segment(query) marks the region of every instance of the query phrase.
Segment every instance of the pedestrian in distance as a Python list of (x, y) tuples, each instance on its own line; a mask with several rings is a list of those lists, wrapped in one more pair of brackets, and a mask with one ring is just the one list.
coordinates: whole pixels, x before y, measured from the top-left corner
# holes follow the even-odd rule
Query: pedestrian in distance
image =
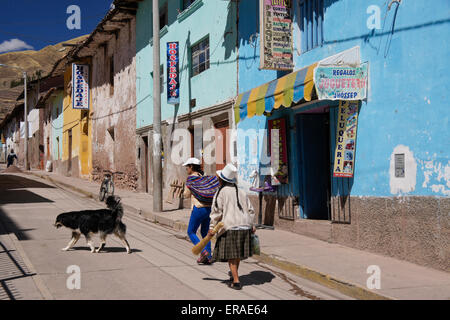
[(15, 154), (13, 149), (11, 149), (9, 154), (7, 158), (7, 167), (9, 167), (14, 164), (14, 160), (15, 158), (18, 162), (18, 158), (16, 154)]
[[(182, 165), (186, 167), (186, 169), (188, 176), (186, 182), (186, 188), (184, 192), (184, 198), (191, 198), (191, 206), (192, 210), (188, 226), (187, 233), (192, 243), (195, 245), (200, 242), (200, 241), (196, 234), (199, 227), (201, 235), (203, 238), (207, 236), (210, 223), (211, 204), (215, 194), (219, 186), (219, 182), (217, 176), (205, 176), (201, 168), (201, 161), (195, 158), (190, 158)], [(212, 259), (211, 244), (209, 241), (197, 260), (197, 264), (212, 264)]]
[(256, 230), (254, 225), (255, 213), (250, 201), (244, 191), (238, 189), (236, 182), (237, 171), (236, 167), (231, 164), (227, 164), (223, 170), (216, 171), (219, 178), (220, 186), (213, 200), (212, 208), (210, 218), (211, 218), (209, 234), (213, 235), (213, 229), (220, 221), (224, 223), (223, 227), (217, 234), (217, 238), (214, 250), (213, 260), (220, 262), (228, 262), (230, 270), (229, 275), (230, 276), (229, 283), (230, 288), (240, 290), (242, 287), (239, 280), (238, 272), (240, 261), (244, 260), (253, 255), (253, 248), (251, 239)]

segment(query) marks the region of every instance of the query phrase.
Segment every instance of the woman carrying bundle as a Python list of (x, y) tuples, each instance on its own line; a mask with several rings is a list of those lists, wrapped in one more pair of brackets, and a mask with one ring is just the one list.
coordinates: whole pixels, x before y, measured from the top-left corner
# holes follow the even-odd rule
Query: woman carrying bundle
[(220, 221), (224, 223), (223, 228), (217, 233), (217, 239), (214, 250), (213, 261), (228, 262), (230, 270), (229, 274), (230, 278), (229, 286), (234, 289), (241, 290), (241, 285), (239, 281), (238, 270), (240, 261), (248, 258), (253, 255), (253, 248), (251, 240), (252, 233), (256, 231), (254, 224), (255, 213), (249, 199), (243, 191), (238, 189), (236, 182), (237, 168), (231, 164), (227, 164), (223, 170), (216, 171), (220, 182), (220, 187), (215, 196), (212, 205), (210, 228), (209, 232), (211, 236), (214, 234), (213, 229)]
[[(188, 176), (186, 183), (186, 188), (184, 192), (184, 198), (191, 198), (191, 206), (192, 210), (187, 231), (189, 237), (192, 243), (195, 245), (200, 241), (196, 234), (199, 227), (203, 238), (207, 235), (210, 223), (210, 216), (212, 200), (219, 186), (218, 178), (214, 176), (204, 176), (200, 164), (200, 160), (194, 158), (190, 158), (182, 165), (186, 167), (186, 169)], [(202, 264), (212, 264), (211, 243), (209, 242), (198, 258), (197, 263)]]

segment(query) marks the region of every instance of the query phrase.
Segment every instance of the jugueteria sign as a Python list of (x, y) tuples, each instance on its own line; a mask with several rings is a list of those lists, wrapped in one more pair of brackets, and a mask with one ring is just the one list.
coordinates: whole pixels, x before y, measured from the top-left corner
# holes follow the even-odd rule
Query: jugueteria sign
[(338, 116), (336, 134), (336, 144), (334, 170), (333, 172), (334, 177), (353, 177), (354, 170), (356, 143), (358, 112), (359, 101), (340, 101), (339, 104)]
[(317, 94), (319, 100), (363, 100), (366, 98), (368, 74), (368, 64), (367, 63), (355, 68), (350, 67), (330, 66), (323, 67), (319, 65), (314, 71), (314, 81)]
[(179, 89), (179, 42), (168, 42), (167, 45), (167, 104), (177, 104), (180, 102)]
[(84, 65), (72, 63), (72, 105), (73, 109), (89, 109), (89, 65)]
[(293, 61), (292, 25), (291, 6), (291, 0), (260, 0), (260, 21), (264, 21), (260, 25), (260, 69), (283, 70), (291, 70), (294, 68)]

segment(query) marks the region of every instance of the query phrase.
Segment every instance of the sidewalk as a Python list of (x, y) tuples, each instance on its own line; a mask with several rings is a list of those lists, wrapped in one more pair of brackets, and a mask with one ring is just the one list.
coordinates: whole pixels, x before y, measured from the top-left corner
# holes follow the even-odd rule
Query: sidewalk
[[(262, 229), (257, 231), (261, 242), (261, 256), (252, 256), (257, 260), (270, 264), (358, 299), (450, 299), (450, 273), (439, 271), (392, 258), (354, 249), (336, 244), (329, 243), (282, 230), (266, 230)], [(179, 231), (181, 237), (185, 237), (191, 210), (185, 209), (176, 209), (174, 205), (163, 202), (164, 212), (160, 213), (152, 213), (152, 196), (148, 194), (116, 189), (115, 194), (121, 197), (124, 207), (126, 211), (140, 216), (146, 220), (165, 225)], [(98, 200), (99, 184), (81, 179), (69, 177), (32, 169), (31, 174), (48, 180), (62, 187), (67, 188)], [(367, 268), (373, 265), (378, 266), (380, 270), (380, 289), (367, 289), (367, 281), (373, 272), (367, 273)]]

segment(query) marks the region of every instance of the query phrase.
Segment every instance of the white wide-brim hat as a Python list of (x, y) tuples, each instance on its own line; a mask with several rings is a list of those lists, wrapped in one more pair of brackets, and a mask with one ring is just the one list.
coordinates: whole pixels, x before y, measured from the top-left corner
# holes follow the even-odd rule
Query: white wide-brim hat
[(237, 172), (237, 168), (233, 165), (232, 164), (228, 164), (223, 168), (225, 169), (216, 171), (217, 175), (223, 180), (230, 183), (236, 183)]
[(201, 163), (201, 161), (199, 159), (195, 158), (190, 158), (185, 161), (182, 166), (186, 166), (190, 164), (196, 165), (200, 165)]

